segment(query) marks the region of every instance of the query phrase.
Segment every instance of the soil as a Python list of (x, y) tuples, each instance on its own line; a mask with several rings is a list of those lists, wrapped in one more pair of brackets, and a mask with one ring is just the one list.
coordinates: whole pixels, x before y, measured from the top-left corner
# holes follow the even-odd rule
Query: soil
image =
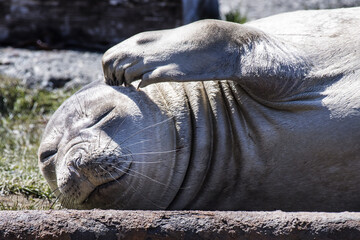
[(52, 202), (49, 201), (45, 199), (42, 199), (27, 197), (23, 195), (17, 194), (13, 194), (9, 195), (0, 195), (0, 203), (1, 203), (0, 207), (4, 210), (12, 210), (33, 209), (50, 209), (51, 206), (52, 208)]

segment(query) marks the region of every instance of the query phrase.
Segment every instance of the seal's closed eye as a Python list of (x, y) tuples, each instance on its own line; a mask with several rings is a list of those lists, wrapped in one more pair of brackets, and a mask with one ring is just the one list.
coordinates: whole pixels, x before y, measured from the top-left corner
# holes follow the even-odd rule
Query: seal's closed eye
[(107, 116), (116, 108), (114, 107), (111, 108), (107, 110), (97, 118), (96, 118), (94, 122), (87, 127), (90, 128), (98, 124), (102, 119), (106, 118), (106, 116)]

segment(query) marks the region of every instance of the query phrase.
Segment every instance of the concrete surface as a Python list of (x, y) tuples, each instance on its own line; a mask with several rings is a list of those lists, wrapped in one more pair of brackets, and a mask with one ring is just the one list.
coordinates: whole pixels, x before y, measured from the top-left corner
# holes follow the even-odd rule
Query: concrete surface
[(181, 211), (131, 211), (97, 210), (82, 211), (74, 210), (55, 210), (51, 211), (0, 211), (0, 239), (89, 239), (213, 239), (360, 239), (360, 213), (312, 213), (308, 212), (288, 213), (279, 211), (271, 212), (237, 212)]

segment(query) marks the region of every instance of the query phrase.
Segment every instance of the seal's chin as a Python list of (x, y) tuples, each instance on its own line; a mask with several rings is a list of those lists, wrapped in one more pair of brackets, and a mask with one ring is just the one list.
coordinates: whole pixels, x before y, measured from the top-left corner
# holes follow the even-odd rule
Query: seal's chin
[[(63, 159), (64, 164), (57, 167), (57, 183), (56, 188), (59, 193), (61, 203), (64, 207), (81, 209), (102, 208), (111, 208), (113, 200), (106, 196), (112, 194), (125, 185), (127, 180), (123, 180), (130, 170), (132, 164), (131, 160), (126, 157), (127, 152), (121, 150), (108, 152), (102, 151), (90, 151), (91, 147), (81, 144), (77, 144), (76, 147), (72, 147), (65, 155)], [(111, 146), (112, 150), (116, 146)]]
[[(99, 185), (94, 188), (87, 196), (83, 201), (75, 205), (77, 206), (73, 206), (70, 208), (83, 209), (91, 209), (95, 208), (106, 209), (116, 208), (114, 205), (118, 202), (108, 196), (113, 195), (115, 191), (114, 190), (122, 187), (126, 184), (123, 180), (126, 176), (128, 172), (127, 170), (123, 175), (119, 176), (119, 177), (105, 183)], [(72, 201), (75, 202), (77, 201)]]

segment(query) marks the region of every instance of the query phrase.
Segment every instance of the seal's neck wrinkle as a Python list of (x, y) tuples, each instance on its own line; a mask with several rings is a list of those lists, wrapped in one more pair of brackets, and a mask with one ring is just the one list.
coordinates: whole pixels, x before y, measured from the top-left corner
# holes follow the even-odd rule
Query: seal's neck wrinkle
[[(187, 98), (182, 84), (174, 84), (166, 83), (151, 84), (140, 91), (151, 99), (151, 108), (146, 104), (142, 109), (143, 113), (158, 120), (151, 119), (157, 123), (163, 122), (165, 124), (159, 124), (157, 128), (159, 133), (155, 133), (151, 127), (151, 134), (146, 137), (151, 140), (153, 149), (150, 151), (162, 153), (159, 157), (155, 157), (156, 166), (142, 165), (133, 165), (138, 167), (137, 172), (141, 172), (144, 175), (149, 175), (155, 180), (153, 186), (149, 189), (148, 180), (146, 177), (136, 185), (136, 192), (141, 192), (142, 198), (146, 197), (149, 202), (157, 203), (156, 209), (167, 209), (175, 198), (184, 180), (187, 170), (191, 152), (192, 132), (188, 130), (191, 125), (191, 113), (188, 102), (183, 100)], [(155, 204), (151, 204), (143, 209), (154, 209)], [(146, 155), (143, 161), (149, 161)]]
[(207, 96), (206, 91), (202, 82), (191, 82), (184, 84), (171, 84), (171, 85), (183, 88), (183, 99), (187, 99), (187, 104), (188, 108), (182, 113), (175, 113), (177, 120), (186, 115), (190, 121), (177, 121), (183, 126), (188, 125), (183, 129), (187, 129), (187, 136), (189, 141), (185, 143), (186, 148), (183, 150), (189, 153), (186, 160), (188, 163), (185, 170), (182, 183), (176, 196), (168, 208), (171, 209), (184, 209), (189, 208), (188, 203), (192, 201), (197, 195), (201, 188), (205, 180), (211, 159), (213, 135), (212, 128), (212, 121), (211, 110)]
[(299, 48), (289, 43), (286, 43), (276, 37), (263, 33), (262, 35), (254, 40), (240, 46), (240, 51), (239, 68), (236, 74), (238, 83), (250, 93), (266, 100), (279, 100), (297, 94), (300, 86), (304, 84), (304, 80), (311, 67), (311, 62)]
[[(238, 84), (232, 81), (207, 81), (205, 82), (191, 82), (183, 84), (175, 83), (166, 83), (175, 86), (182, 86), (185, 94), (183, 99), (187, 100), (188, 110), (184, 109), (173, 113), (181, 129), (186, 129), (188, 142), (182, 141), (187, 146), (177, 161), (181, 161), (187, 168), (182, 170), (184, 174), (181, 184), (176, 195), (167, 209), (210, 209), (225, 210), (224, 206), (234, 206), (230, 198), (224, 197), (230, 195), (240, 200), (251, 190), (242, 188), (247, 184), (239, 186), (237, 182), (245, 182), (257, 189), (261, 183), (257, 177), (262, 175), (266, 164), (257, 153), (267, 139), (262, 138), (262, 134), (253, 126), (264, 125), (270, 129), (274, 124), (271, 119), (263, 120), (264, 105), (256, 101)], [(192, 120), (185, 123), (184, 116)]]
[[(182, 85), (186, 94), (186, 98), (189, 106), (188, 110), (191, 121), (188, 127), (188, 134), (191, 138), (190, 146), (186, 150), (190, 153), (185, 175), (178, 193), (167, 209), (199, 209), (205, 206), (208, 209), (214, 209), (218, 208), (218, 201), (226, 201), (217, 197), (219, 193), (225, 189), (229, 190), (234, 189), (234, 179), (239, 178), (238, 172), (231, 169), (240, 169), (241, 161), (239, 161), (241, 151), (239, 147), (237, 133), (241, 120), (235, 97), (227, 96), (233, 94), (230, 89), (228, 81), (208, 81), (206, 82), (190, 82)], [(213, 196), (208, 198), (209, 194)], [(206, 201), (206, 205), (202, 204)]]

